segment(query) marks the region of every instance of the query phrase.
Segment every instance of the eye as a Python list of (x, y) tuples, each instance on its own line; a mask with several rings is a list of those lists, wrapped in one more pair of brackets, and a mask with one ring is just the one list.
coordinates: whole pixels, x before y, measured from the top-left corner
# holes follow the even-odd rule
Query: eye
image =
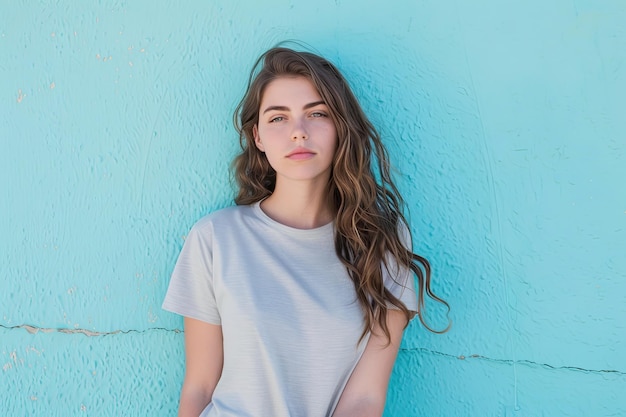
[(318, 111), (313, 113), (310, 115), (314, 118), (327, 117), (329, 116), (327, 114), (323, 112)]
[(280, 122), (284, 120), (284, 117), (282, 116), (278, 116), (271, 118), (269, 121), (269, 123), (273, 123)]

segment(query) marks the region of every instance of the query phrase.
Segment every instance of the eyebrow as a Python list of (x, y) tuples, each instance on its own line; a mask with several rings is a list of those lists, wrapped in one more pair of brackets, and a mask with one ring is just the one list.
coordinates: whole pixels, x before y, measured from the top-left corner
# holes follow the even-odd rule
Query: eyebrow
[[(276, 111), (287, 111), (291, 110), (288, 107), (284, 106), (269, 106), (263, 111), (263, 115), (269, 111), (275, 110)], [(312, 102), (305, 105), (303, 107), (304, 110), (309, 109), (322, 104), (326, 104), (323, 100), (319, 100), (321, 101)]]

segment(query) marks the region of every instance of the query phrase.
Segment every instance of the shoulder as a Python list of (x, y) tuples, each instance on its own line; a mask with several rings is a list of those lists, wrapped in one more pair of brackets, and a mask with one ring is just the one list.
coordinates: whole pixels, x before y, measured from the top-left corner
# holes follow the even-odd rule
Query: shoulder
[(253, 206), (249, 205), (241, 205), (239, 206), (232, 206), (220, 209), (206, 215), (198, 220), (191, 228), (190, 234), (209, 235), (213, 234), (217, 230), (226, 228), (229, 229), (241, 223), (244, 219), (253, 215)]
[(241, 214), (241, 212), (245, 211), (251, 206), (229, 206), (212, 212), (203, 216), (194, 224), (193, 229), (201, 229), (207, 227), (212, 224), (223, 221), (227, 221), (234, 218)]

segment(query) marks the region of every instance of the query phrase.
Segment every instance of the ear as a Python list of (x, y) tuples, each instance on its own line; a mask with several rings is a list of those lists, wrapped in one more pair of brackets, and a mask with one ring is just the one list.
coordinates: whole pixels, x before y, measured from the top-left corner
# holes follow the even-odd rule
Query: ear
[(259, 136), (258, 131), (258, 130), (256, 123), (253, 127), (253, 131), (254, 141), (257, 148), (262, 152), (265, 152), (264, 147)]

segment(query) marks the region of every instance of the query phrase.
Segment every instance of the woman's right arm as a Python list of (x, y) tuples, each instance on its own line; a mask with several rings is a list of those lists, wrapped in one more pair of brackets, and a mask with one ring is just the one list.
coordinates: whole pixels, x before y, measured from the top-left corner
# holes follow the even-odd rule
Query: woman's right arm
[(223, 339), (221, 326), (207, 323), (196, 319), (185, 317), (184, 322), (185, 356), (185, 375), (179, 405), (179, 417), (198, 417), (211, 400), (213, 392), (221, 375), (223, 364)]

